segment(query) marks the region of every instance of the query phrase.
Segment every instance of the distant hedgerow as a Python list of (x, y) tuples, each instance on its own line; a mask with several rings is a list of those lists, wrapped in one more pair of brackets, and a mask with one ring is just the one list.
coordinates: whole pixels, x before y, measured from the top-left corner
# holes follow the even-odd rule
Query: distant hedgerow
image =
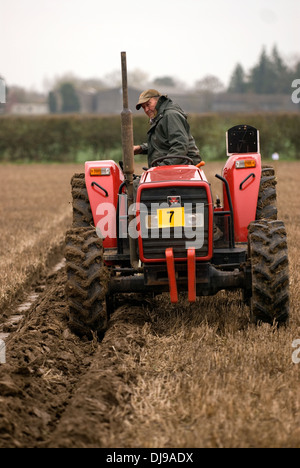
[[(106, 159), (108, 153), (118, 154), (122, 144), (121, 139), (121, 117), (117, 115), (113, 116), (70, 114), (64, 115), (31, 116), (0, 116), (0, 161), (23, 161), (38, 162), (47, 161), (76, 162), (79, 154), (86, 153), (96, 159)], [(300, 113), (257, 113), (247, 114), (240, 114), (191, 114), (188, 119), (194, 137), (204, 160), (218, 160), (226, 158), (225, 132), (231, 127), (238, 124), (249, 124), (260, 130), (261, 152), (263, 157), (268, 158), (276, 151), (284, 159), (300, 159)], [(133, 115), (133, 122), (134, 140), (136, 144), (147, 141), (148, 122), (146, 117)]]

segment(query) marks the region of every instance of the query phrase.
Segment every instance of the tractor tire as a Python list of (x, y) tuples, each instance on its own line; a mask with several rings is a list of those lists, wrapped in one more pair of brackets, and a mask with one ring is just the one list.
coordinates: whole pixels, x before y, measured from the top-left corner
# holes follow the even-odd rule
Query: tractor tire
[(66, 244), (65, 253), (66, 261), (67, 281), (65, 289), (69, 307), (69, 326), (72, 331), (80, 336), (86, 336), (91, 339), (95, 333), (101, 338), (107, 326), (106, 297), (109, 279), (109, 274), (107, 269), (103, 264), (103, 255), (102, 240), (97, 236), (94, 228), (90, 227), (84, 227), (82, 228), (73, 228), (66, 232)]
[(73, 203), (73, 227), (88, 227), (93, 225), (93, 218), (88, 195), (85, 182), (85, 173), (80, 173), (78, 174), (74, 174), (71, 180), (72, 195)]
[(255, 323), (263, 322), (267, 323), (280, 325), (286, 323), (289, 317), (289, 272), (288, 257), (287, 240), (285, 227), (282, 221), (274, 221), (262, 220), (260, 221), (252, 222), (249, 227), (248, 244), (248, 249), (251, 265), (252, 286), (251, 309), (251, 321)]
[(262, 166), (261, 179), (257, 207), (256, 216), (256, 220), (266, 219), (271, 220), (277, 220), (277, 199), (276, 186), (277, 182), (274, 169), (272, 167)]

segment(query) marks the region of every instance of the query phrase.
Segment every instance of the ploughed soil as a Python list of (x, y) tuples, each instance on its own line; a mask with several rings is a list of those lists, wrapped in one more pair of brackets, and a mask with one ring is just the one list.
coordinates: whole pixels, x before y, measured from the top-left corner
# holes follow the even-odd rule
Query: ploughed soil
[(0, 448), (93, 448), (250, 447), (298, 447), (300, 438), (299, 423), (299, 368), (292, 360), (292, 343), (298, 335), (299, 320), (293, 311), (289, 326), (278, 331), (269, 326), (255, 327), (249, 325), (247, 309), (238, 293), (222, 293), (214, 298), (202, 298), (194, 305), (186, 305), (184, 298), (178, 306), (170, 304), (168, 295), (145, 297), (134, 295), (119, 298), (103, 339), (80, 339), (69, 330), (65, 295), (66, 273), (63, 265), (58, 271), (49, 273), (35, 288), (35, 300), (17, 325), (2, 325), (2, 332), (11, 332), (6, 340), (6, 364), (0, 364)]
[[(114, 412), (125, 412), (130, 393), (127, 382), (134, 379), (127, 367), (123, 368), (121, 355), (131, 354), (142, 345), (142, 336), (139, 332), (147, 321), (147, 313), (141, 301), (127, 297), (125, 305), (120, 304), (110, 321), (109, 327), (103, 341), (80, 339), (68, 329), (67, 307), (64, 294), (66, 275), (64, 267), (52, 274), (36, 287), (37, 299), (25, 314), (22, 320), (5, 341), (6, 347), (6, 363), (0, 365), (0, 448), (104, 447), (108, 447), (110, 434), (118, 429), (118, 422), (114, 423)], [(8, 325), (4, 331), (11, 331)]]

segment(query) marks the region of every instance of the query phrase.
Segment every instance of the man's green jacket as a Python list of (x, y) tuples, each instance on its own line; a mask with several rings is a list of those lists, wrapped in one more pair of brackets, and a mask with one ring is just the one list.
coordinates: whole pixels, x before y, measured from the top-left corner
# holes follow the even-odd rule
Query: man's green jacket
[(148, 134), (148, 142), (141, 145), (142, 153), (148, 155), (148, 165), (150, 166), (155, 159), (164, 156), (167, 158), (157, 165), (188, 164), (184, 159), (172, 158), (172, 156), (188, 156), (193, 160), (195, 165), (202, 161), (194, 139), (190, 132), (190, 127), (187, 121), (187, 116), (181, 108), (166, 96), (162, 95), (159, 99), (156, 106), (157, 113), (154, 119), (151, 120), (151, 125)]

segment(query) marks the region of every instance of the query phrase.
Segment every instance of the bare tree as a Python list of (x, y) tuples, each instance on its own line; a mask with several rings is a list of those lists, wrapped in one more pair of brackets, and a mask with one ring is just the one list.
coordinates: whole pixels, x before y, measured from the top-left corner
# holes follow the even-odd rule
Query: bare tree
[(195, 89), (198, 91), (203, 92), (218, 93), (224, 91), (225, 87), (224, 85), (219, 78), (214, 75), (206, 75), (205, 77), (200, 80), (196, 81), (195, 85)]

